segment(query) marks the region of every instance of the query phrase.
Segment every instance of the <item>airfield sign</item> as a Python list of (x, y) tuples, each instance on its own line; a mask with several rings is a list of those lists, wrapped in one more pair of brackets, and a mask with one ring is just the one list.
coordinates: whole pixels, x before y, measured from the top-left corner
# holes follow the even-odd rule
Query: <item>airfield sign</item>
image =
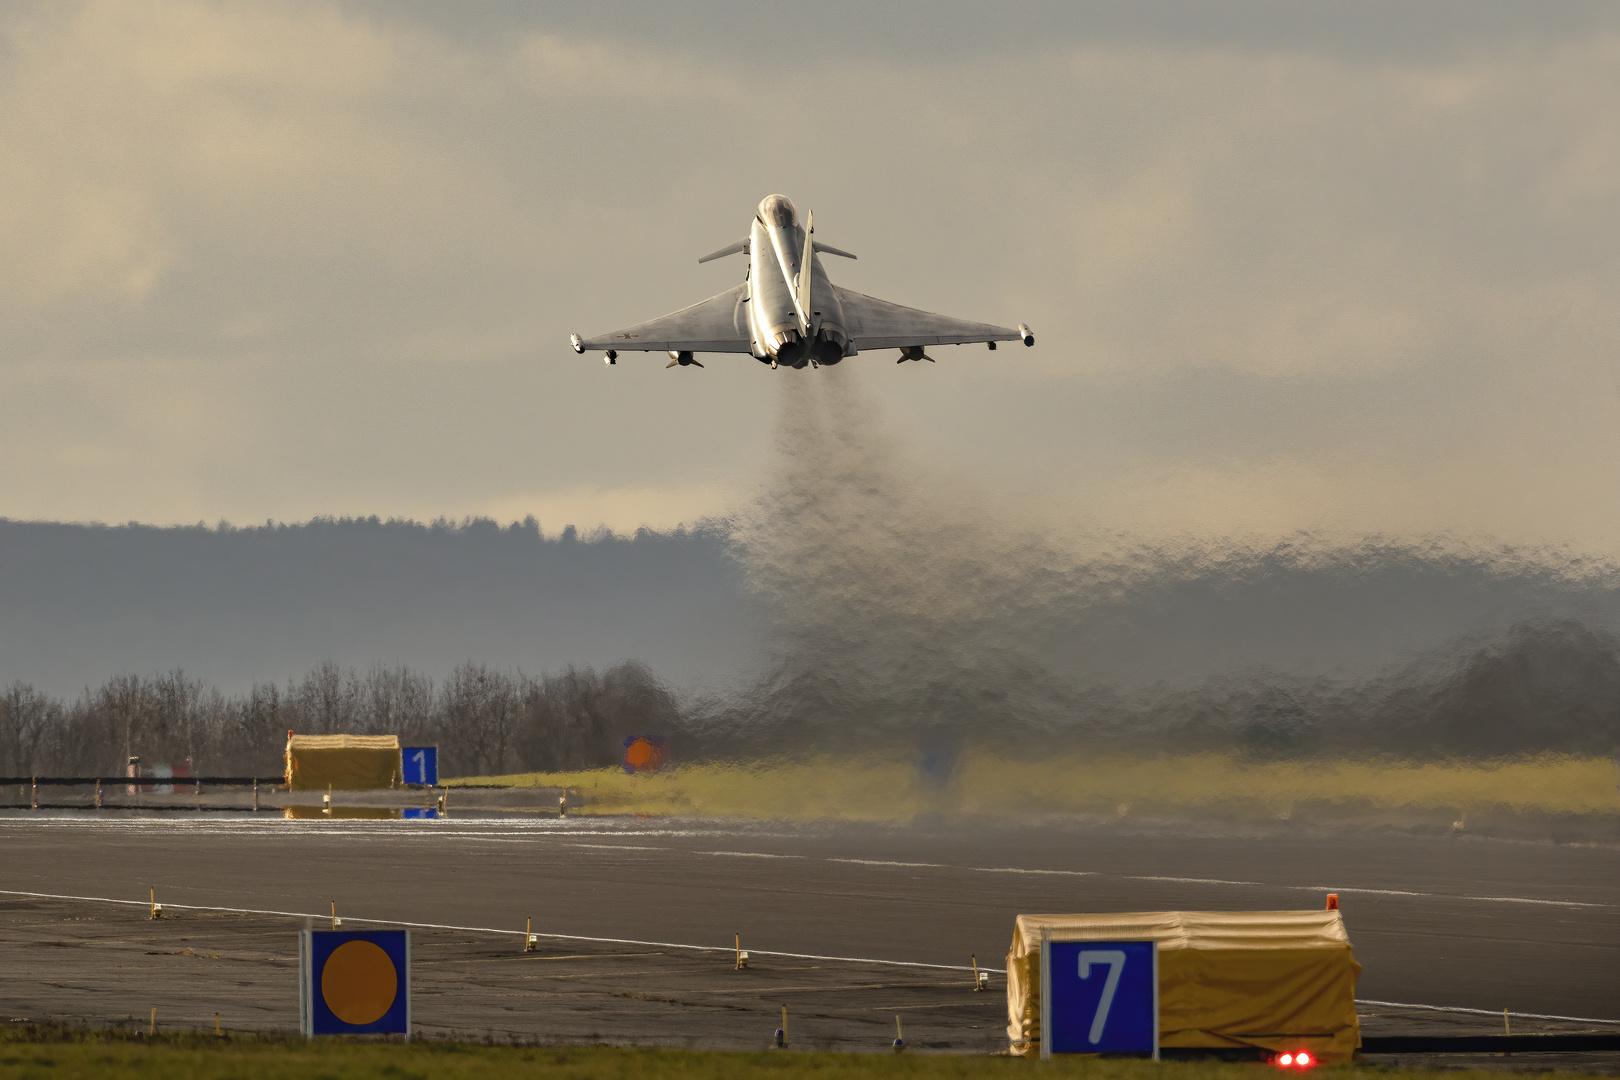
[(402, 783), (408, 786), (416, 785), (432, 787), (437, 785), (437, 745), (428, 747), (405, 747), (401, 749)]
[(409, 968), (410, 954), (408, 931), (305, 931), (300, 934), (300, 1030), (306, 1037), (325, 1034), (402, 1034), (409, 1038), (411, 1021)]
[(1156, 1061), (1159, 1055), (1158, 943), (1150, 941), (1054, 941), (1044, 929), (1041, 943), (1040, 1054), (1043, 1059), (1055, 1053), (1151, 1053)]

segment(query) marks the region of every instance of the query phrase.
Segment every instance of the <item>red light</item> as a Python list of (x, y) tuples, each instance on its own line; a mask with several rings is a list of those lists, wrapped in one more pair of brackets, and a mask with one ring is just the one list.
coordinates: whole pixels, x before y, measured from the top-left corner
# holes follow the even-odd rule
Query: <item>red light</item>
[(1293, 1064), (1293, 1055), (1284, 1052), (1278, 1060), (1282, 1066), (1289, 1066)]
[(1312, 1060), (1310, 1056), (1307, 1052), (1301, 1051), (1296, 1055), (1296, 1064), (1302, 1067), (1307, 1067), (1312, 1064)]

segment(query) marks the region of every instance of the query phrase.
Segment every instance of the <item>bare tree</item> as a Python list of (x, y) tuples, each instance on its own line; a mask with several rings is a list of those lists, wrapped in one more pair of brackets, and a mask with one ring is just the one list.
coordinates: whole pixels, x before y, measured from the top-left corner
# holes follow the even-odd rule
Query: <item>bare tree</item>
[(42, 763), (40, 752), (47, 735), (60, 724), (62, 709), (59, 702), (40, 693), (30, 685), (19, 681), (10, 685), (0, 697), (0, 755), (0, 769), (10, 774), (23, 775), (38, 772)]
[(518, 762), (525, 769), (540, 771), (568, 771), (614, 765), (618, 761), (624, 736), (634, 734), (672, 734), (680, 728), (680, 714), (672, 695), (643, 664), (625, 661), (600, 675), (590, 667), (570, 667), (562, 673), (524, 682), (515, 745)]
[(345, 671), (330, 660), (321, 663), (295, 686), (289, 686), (287, 699), (297, 718), (294, 727), (301, 732), (328, 734), (360, 731), (364, 697), (358, 675), (353, 670)]
[(397, 734), (404, 740), (417, 740), (433, 737), (436, 727), (436, 704), (432, 679), (401, 666), (390, 667), (378, 664), (370, 669), (362, 684), (364, 721), (367, 731)]
[(440, 724), (446, 746), (447, 764), (462, 771), (485, 775), (502, 773), (506, 770), (516, 723), (516, 693), (511, 676), (485, 665), (469, 662), (456, 667), (444, 684), (439, 700)]

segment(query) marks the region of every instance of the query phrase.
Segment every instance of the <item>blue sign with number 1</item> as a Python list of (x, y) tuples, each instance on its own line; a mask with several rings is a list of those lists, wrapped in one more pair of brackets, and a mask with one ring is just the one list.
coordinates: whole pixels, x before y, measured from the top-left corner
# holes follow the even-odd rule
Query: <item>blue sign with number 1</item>
[(402, 770), (402, 782), (407, 785), (437, 786), (437, 746), (433, 747), (406, 747), (401, 750)]
[(1055, 942), (1048, 939), (1042, 942), (1041, 971), (1041, 1057), (1056, 1053), (1151, 1053), (1158, 1058), (1158, 992), (1157, 947), (1156, 942)]

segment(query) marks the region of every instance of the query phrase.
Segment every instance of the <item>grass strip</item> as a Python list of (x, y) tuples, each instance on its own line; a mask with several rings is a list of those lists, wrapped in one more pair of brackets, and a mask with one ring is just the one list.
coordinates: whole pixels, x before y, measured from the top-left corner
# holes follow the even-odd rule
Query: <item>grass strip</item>
[(449, 784), (568, 787), (587, 797), (586, 812), (666, 814), (793, 820), (904, 821), (927, 813), (984, 817), (1020, 814), (1222, 810), (1284, 818), (1299, 806), (1329, 804), (1359, 811), (1451, 812), (1462, 815), (1493, 812), (1594, 815), (1620, 817), (1619, 771), (1614, 760), (1553, 755), (1499, 762), (1423, 762), (1322, 759), (1255, 761), (1241, 755), (1208, 753), (1149, 757), (1073, 754), (1026, 762), (970, 749), (946, 783), (932, 782), (904, 757), (817, 758), (726, 764), (680, 764), (656, 774), (627, 774), (618, 769), (463, 778)]
[[(451, 1080), (539, 1075), (551, 1080), (741, 1080), (800, 1077), (824, 1080), (1007, 1080), (1036, 1074), (1048, 1080), (1239, 1080), (1270, 1076), (1276, 1071), (1265, 1065), (1063, 1058), (1041, 1063), (1003, 1057), (951, 1055), (691, 1051), (594, 1047), (548, 1048), (440, 1041), (410, 1043), (324, 1039), (312, 1041), (277, 1036), (144, 1035), (71, 1029), (0, 1029), (0, 1078), (54, 1078), (160, 1077), (175, 1080), (254, 1080), (302, 1076), (316, 1080)], [(1501, 1076), (1479, 1070), (1375, 1068), (1380, 1078), (1448, 1078)], [(1332, 1071), (1342, 1074), (1359, 1069), (1349, 1065)], [(1547, 1072), (1548, 1078), (1582, 1074)]]

